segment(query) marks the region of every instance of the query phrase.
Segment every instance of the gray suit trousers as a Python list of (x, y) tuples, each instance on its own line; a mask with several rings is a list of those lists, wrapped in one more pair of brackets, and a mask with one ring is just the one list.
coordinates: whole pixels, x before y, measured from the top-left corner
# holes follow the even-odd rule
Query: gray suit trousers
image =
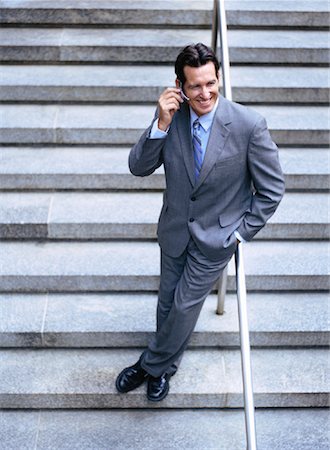
[(201, 309), (206, 298), (236, 249), (236, 242), (226, 249), (219, 252), (219, 260), (211, 261), (201, 253), (194, 241), (190, 239), (187, 248), (179, 257), (171, 257), (162, 252), (161, 257), (161, 276), (157, 310), (157, 330), (148, 347), (141, 356), (141, 365), (151, 376), (158, 377), (165, 373), (173, 374), (181, 359), (183, 353), (186, 348), (199, 316)]

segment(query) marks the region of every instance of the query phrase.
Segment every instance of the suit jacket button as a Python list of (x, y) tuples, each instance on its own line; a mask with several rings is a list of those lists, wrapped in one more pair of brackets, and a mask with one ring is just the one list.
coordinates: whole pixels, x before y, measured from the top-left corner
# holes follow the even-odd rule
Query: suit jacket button
[(195, 219), (193, 218), (191, 218), (190, 217), (189, 222), (194, 222)]
[(197, 198), (193, 196), (192, 198), (191, 196), (191, 201), (195, 201), (196, 199)]

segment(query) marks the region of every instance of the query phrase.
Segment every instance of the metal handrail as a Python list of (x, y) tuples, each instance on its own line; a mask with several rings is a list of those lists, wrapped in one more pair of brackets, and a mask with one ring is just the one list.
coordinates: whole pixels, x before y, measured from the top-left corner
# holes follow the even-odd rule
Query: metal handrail
[[(249, 337), (246, 296), (246, 287), (244, 267), (242, 242), (237, 247), (235, 253), (236, 284), (237, 294), (239, 323), (241, 356), (244, 399), (245, 413), (246, 441), (248, 450), (257, 450), (253, 392)], [(227, 30), (224, 0), (214, 0), (213, 13), (212, 40), (212, 48), (216, 54), (217, 48), (218, 33), (220, 36), (220, 40), (221, 58), (220, 56), (223, 83), (223, 96), (232, 101), (232, 94), (230, 81), (229, 62), (229, 55), (227, 39)], [(218, 291), (218, 301), (217, 314), (223, 314), (224, 310), (224, 302), (226, 290), (228, 266), (227, 266), (220, 277)]]
[(229, 55), (227, 35), (227, 30), (226, 15), (224, 1), (218, 0), (214, 0), (213, 13), (212, 38), (212, 48), (215, 53), (217, 53), (217, 48), (218, 34), (220, 37), (220, 55), (221, 67), (223, 83), (223, 94), (228, 100), (232, 100), (232, 93), (230, 79), (230, 68)]
[(237, 288), (238, 310), (239, 321), (240, 339), (243, 388), (244, 394), (245, 416), (247, 450), (257, 450), (256, 437), (256, 432), (254, 406), (252, 375), (248, 321), (247, 311), (246, 290), (242, 244), (239, 244), (235, 252), (236, 284)]
[[(229, 100), (232, 100), (232, 92), (230, 78), (230, 69), (229, 54), (227, 36), (227, 27), (224, 1), (214, 0), (213, 11), (212, 38), (212, 48), (216, 55), (218, 50), (217, 48), (218, 34), (220, 37), (220, 57), (223, 86), (223, 96)], [(228, 271), (228, 267), (226, 267), (221, 274), (218, 285), (218, 297), (217, 308), (216, 313), (221, 316), (224, 312), (224, 306), (227, 282)]]

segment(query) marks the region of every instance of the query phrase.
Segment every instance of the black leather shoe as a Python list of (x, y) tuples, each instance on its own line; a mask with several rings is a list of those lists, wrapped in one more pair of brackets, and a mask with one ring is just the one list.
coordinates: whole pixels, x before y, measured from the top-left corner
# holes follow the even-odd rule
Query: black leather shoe
[(148, 373), (142, 368), (139, 360), (137, 363), (129, 367), (124, 369), (118, 376), (116, 380), (116, 386), (117, 390), (121, 393), (125, 393), (135, 389), (141, 385), (146, 381), (148, 377)]
[(148, 400), (155, 402), (157, 402), (163, 400), (167, 395), (169, 391), (169, 381), (170, 375), (166, 374), (163, 374), (162, 376), (155, 378), (156, 377), (149, 376), (148, 382), (147, 395)]

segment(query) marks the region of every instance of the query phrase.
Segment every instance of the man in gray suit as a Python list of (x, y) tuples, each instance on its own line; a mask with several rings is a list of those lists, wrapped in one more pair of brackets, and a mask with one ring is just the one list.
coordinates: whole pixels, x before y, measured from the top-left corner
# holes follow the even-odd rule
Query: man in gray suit
[(175, 65), (176, 88), (167, 88), (160, 96), (157, 111), (153, 122), (130, 152), (129, 161), (130, 171), (137, 176), (149, 176), (163, 163), (166, 177), (166, 187), (158, 227), (158, 239), (161, 249), (161, 275), (157, 311), (157, 332), (137, 363), (123, 370), (116, 379), (116, 387), (119, 392), (129, 392), (148, 380), (147, 397), (150, 401), (159, 401), (166, 397), (169, 390), (169, 379), (175, 373), (196, 323), (204, 301), (241, 241), (250, 241), (275, 211), (284, 193), (284, 183), (276, 146), (270, 136), (265, 119), (253, 110), (227, 100), (219, 94), (219, 64), (212, 50), (200, 43), (188, 46), (178, 55)]

